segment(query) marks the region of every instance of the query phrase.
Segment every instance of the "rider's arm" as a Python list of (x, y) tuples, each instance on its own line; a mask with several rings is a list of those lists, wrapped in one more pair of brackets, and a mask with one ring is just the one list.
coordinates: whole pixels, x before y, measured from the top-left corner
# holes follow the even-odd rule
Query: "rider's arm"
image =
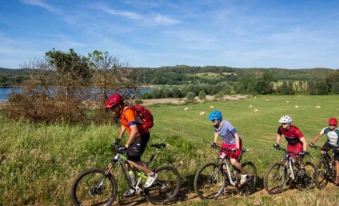
[(126, 130), (126, 126), (125, 128), (123, 125), (120, 127), (118, 139), (119, 139), (120, 141), (123, 136)]
[(305, 152), (307, 148), (306, 138), (305, 137), (301, 137), (300, 140), (302, 142), (303, 146), (303, 151)]
[(131, 131), (129, 135), (129, 137), (125, 145), (126, 148), (128, 148), (130, 144), (134, 141), (134, 139), (138, 133), (137, 125), (132, 125), (129, 127), (131, 130)]
[(281, 135), (279, 134), (277, 134), (277, 138), (276, 143), (279, 144), (280, 143)]
[(238, 134), (239, 133), (234, 133), (235, 138), (236, 142), (236, 148), (239, 149), (240, 149), (240, 138)]
[(312, 143), (315, 144), (319, 139), (322, 135), (323, 134), (319, 134), (317, 135), (313, 138)]
[(281, 135), (279, 134), (277, 134), (276, 139), (276, 143), (279, 144), (280, 143)]
[(215, 132), (214, 134), (214, 138), (213, 143), (217, 143), (218, 133)]
[(315, 144), (319, 139), (323, 134), (324, 136), (325, 130), (325, 128), (321, 130), (320, 133), (313, 138), (312, 143)]

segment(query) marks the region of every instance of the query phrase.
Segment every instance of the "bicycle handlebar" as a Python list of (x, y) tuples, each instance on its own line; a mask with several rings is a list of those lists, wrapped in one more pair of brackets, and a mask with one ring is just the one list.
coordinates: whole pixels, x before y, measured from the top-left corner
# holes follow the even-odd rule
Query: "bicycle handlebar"
[[(234, 148), (234, 149), (221, 148), (219, 145), (216, 145), (212, 147), (211, 145), (211, 148), (216, 150), (217, 149), (222, 149), (223, 151), (230, 152), (235, 152), (239, 149)], [(248, 149), (244, 148), (243, 147), (242, 151), (245, 152), (250, 151)]]
[[(289, 151), (286, 149), (279, 146), (279, 147), (272, 146), (275, 148), (275, 149), (283, 151), (286, 153), (291, 154), (300, 155), (300, 153), (297, 153)], [(309, 155), (311, 153), (305, 152), (305, 155)]]

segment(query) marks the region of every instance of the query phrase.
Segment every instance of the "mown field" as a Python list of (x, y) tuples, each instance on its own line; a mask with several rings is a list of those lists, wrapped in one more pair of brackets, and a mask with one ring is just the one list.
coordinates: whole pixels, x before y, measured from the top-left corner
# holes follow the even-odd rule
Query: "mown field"
[[(159, 165), (167, 162), (177, 167), (183, 179), (183, 191), (177, 204), (184, 205), (304, 205), (338, 205), (339, 199), (339, 189), (330, 184), (323, 192), (316, 189), (306, 192), (293, 190), (274, 196), (270, 196), (260, 189), (262, 185), (260, 180), (258, 186), (258, 192), (246, 198), (235, 196), (212, 202), (199, 201), (194, 196), (192, 188), (194, 175), (198, 167), (206, 162), (214, 159), (216, 154), (209, 146), (213, 136), (213, 131), (207, 117), (208, 113), (215, 108), (222, 111), (225, 119), (230, 120), (242, 136), (245, 147), (249, 148), (250, 152), (244, 155), (244, 159), (253, 161), (257, 167), (259, 176), (262, 176), (266, 168), (273, 162), (280, 158), (281, 153), (273, 149), (273, 145), (280, 115), (289, 114), (293, 117), (295, 123), (302, 131), (309, 142), (326, 124), (327, 118), (331, 116), (339, 117), (339, 96), (257, 96), (245, 100), (235, 101), (225, 101), (183, 105), (157, 105), (150, 107), (154, 115), (155, 125), (152, 130), (151, 143), (165, 142), (169, 147), (162, 153), (157, 161)], [(73, 178), (87, 167), (105, 167), (111, 157), (110, 144), (117, 135), (115, 126), (108, 124), (104, 125), (76, 126), (58, 124), (50, 125), (8, 121), (0, 115), (0, 205), (70, 205), (70, 188)], [(310, 148), (309, 150), (312, 154), (311, 160), (316, 161), (318, 153)], [(149, 157), (152, 150), (148, 149), (145, 154), (145, 158)], [(317, 144), (322, 145), (324, 139)], [(282, 145), (286, 144), (283, 139)]]

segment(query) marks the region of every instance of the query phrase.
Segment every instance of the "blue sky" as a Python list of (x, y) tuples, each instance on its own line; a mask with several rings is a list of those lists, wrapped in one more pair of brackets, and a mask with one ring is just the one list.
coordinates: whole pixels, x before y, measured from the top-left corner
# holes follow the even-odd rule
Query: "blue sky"
[(7, 0), (0, 0), (0, 67), (17, 68), (35, 59), (43, 58), (45, 52), (54, 49), (66, 51), (70, 48), (81, 54), (85, 55), (94, 50), (108, 51), (110, 55), (118, 57), (120, 61), (134, 67), (147, 66), (153, 67), (182, 64), (203, 66), (210, 65), (219, 65), (239, 67), (270, 67), (299, 68), (320, 67), (339, 68), (339, 1), (321, 0), (177, 0), (170, 1), (162, 0)]

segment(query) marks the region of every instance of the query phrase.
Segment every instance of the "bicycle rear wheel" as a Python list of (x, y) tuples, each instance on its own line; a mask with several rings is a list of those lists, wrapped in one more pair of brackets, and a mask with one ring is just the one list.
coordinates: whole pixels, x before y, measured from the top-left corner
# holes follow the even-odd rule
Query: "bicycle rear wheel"
[(224, 173), (221, 168), (219, 164), (215, 163), (208, 163), (200, 168), (196, 174), (195, 176), (194, 183), (194, 187), (195, 191), (201, 200), (202, 199), (216, 199), (222, 194), (223, 194), (225, 186), (225, 180)]
[(150, 188), (145, 189), (145, 198), (150, 202), (154, 204), (162, 204), (167, 203), (173, 201), (176, 197), (179, 191), (180, 187), (180, 183), (181, 181), (180, 176), (178, 172), (175, 167), (169, 166), (163, 166), (158, 168), (154, 171), (157, 173), (157, 178), (153, 184)]
[(274, 163), (267, 171), (264, 177), (264, 186), (266, 191), (270, 194), (275, 194), (279, 193), (283, 191), (286, 183), (287, 183), (289, 177), (288, 176), (287, 169), (283, 164), (279, 163)]
[(94, 169), (89, 169), (83, 172), (77, 176), (72, 186), (71, 191), (71, 199), (75, 205), (111, 205), (114, 201), (116, 196), (117, 190), (117, 186), (116, 182), (114, 178), (111, 174), (106, 175), (104, 169), (96, 168), (92, 168)]
[(255, 166), (252, 162), (246, 162), (242, 164), (242, 166), (248, 176), (248, 178), (246, 182), (238, 188), (238, 190), (241, 195), (249, 195), (255, 192), (256, 187), (257, 175), (257, 170)]
[(318, 189), (324, 189), (328, 182), (327, 173), (328, 173), (327, 168), (327, 163), (325, 159), (321, 158), (317, 164), (315, 168), (316, 173), (315, 178), (316, 185)]

